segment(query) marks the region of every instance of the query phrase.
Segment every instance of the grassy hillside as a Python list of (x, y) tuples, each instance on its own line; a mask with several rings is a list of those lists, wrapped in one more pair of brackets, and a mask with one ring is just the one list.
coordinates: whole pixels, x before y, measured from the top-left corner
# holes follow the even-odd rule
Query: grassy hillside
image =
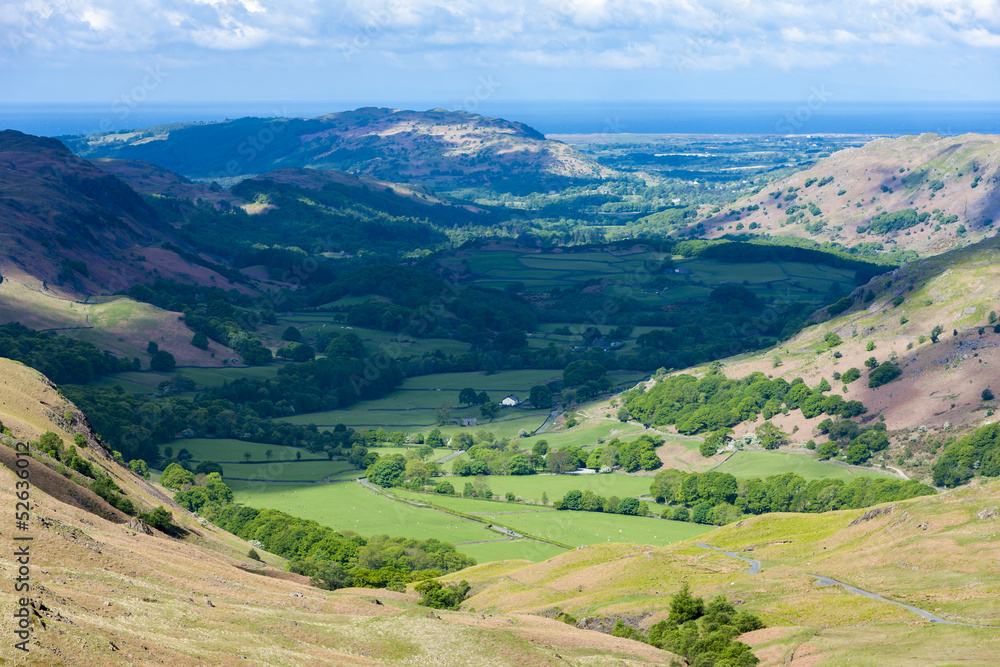
[[(997, 547), (996, 516), (1000, 487), (965, 489), (954, 494), (896, 503), (877, 516), (858, 510), (816, 515), (767, 515), (715, 530), (696, 539), (661, 548), (618, 544), (586, 546), (538, 564), (483, 564), (460, 573), (473, 585), (473, 594), (464, 607), (487, 613), (550, 613), (556, 609), (572, 613), (584, 625), (586, 617), (631, 616), (645, 630), (669, 613), (669, 595), (685, 580), (699, 596), (722, 595), (761, 615), (771, 627), (743, 636), (764, 664), (893, 665), (993, 664), (992, 649), (1000, 630), (951, 625), (935, 625), (900, 607), (852, 594), (837, 586), (816, 587), (812, 574), (823, 575), (938, 614), (947, 620), (975, 625), (1000, 626), (1000, 608), (996, 596), (1000, 573), (992, 556)], [(760, 574), (748, 575), (746, 564), (728, 556), (696, 546), (696, 540), (757, 559), (763, 564)]]
[[(922, 255), (940, 253), (992, 235), (993, 225), (1000, 220), (1000, 136), (971, 134), (954, 137), (924, 134), (893, 139), (877, 139), (862, 147), (839, 151), (810, 167), (762, 188), (758, 193), (742, 199), (701, 221), (709, 236), (737, 233), (751, 233), (812, 238), (818, 241), (833, 241), (850, 246), (860, 243), (883, 243), (887, 249), (912, 249)], [(892, 215), (911, 209), (914, 214), (906, 219)]]

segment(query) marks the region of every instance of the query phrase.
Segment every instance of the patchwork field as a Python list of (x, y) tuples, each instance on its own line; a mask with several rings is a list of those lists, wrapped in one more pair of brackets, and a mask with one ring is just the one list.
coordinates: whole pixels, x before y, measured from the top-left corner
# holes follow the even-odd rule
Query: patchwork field
[[(448, 355), (462, 355), (471, 349), (471, 344), (448, 338), (417, 338), (404, 334), (348, 325), (342, 322), (343, 315), (338, 313), (322, 312), (308, 312), (283, 316), (278, 318), (277, 324), (263, 329), (263, 336), (269, 345), (276, 348), (287, 344), (279, 337), (288, 326), (295, 326), (302, 334), (304, 338), (312, 338), (322, 333), (336, 332), (343, 335), (351, 332), (360, 338), (370, 353), (384, 352), (393, 356), (418, 356), (439, 350)], [(350, 305), (339, 302), (335, 305)], [(358, 301), (366, 301), (369, 299), (358, 299)]]
[(842, 480), (848, 483), (859, 476), (884, 477), (885, 475), (877, 470), (862, 470), (819, 461), (811, 454), (799, 454), (795, 453), (754, 451), (741, 451), (735, 453), (714, 470), (731, 474), (738, 478), (766, 477), (791, 471), (807, 480), (828, 478)]
[[(581, 491), (588, 490), (604, 497), (617, 496), (621, 498), (648, 495), (653, 474), (635, 475), (619, 473), (610, 474), (574, 475), (558, 475), (546, 474), (515, 476), (483, 476), (486, 482), (495, 495), (505, 496), (509, 492), (525, 500), (540, 502), (543, 493), (547, 495), (549, 501), (554, 501), (562, 497), (569, 490), (576, 489)], [(465, 481), (473, 481), (472, 478), (454, 477), (449, 479), (459, 493)]]

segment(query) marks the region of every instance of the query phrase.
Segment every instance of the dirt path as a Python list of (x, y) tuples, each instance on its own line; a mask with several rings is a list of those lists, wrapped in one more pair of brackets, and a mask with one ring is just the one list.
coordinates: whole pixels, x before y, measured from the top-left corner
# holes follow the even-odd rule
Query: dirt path
[(761, 565), (760, 561), (742, 556), (737, 552), (731, 552), (722, 550), (722, 549), (698, 542), (697, 546), (707, 549), (718, 551), (728, 556), (741, 560), (750, 564), (750, 568), (747, 573), (751, 574), (755, 574), (759, 573), (761, 569)]
[[(945, 619), (929, 611), (904, 603), (891, 600), (872, 592), (820, 575), (811, 574), (807, 575), (817, 579), (816, 585), (821, 586), (839, 585), (849, 592), (861, 595), (868, 598), (902, 607), (928, 620), (933, 623), (992, 629), (1000, 629), (1000, 626), (991, 626), (966, 623)], [(736, 552), (730, 552), (702, 543), (698, 542), (696, 546), (717, 551), (731, 557), (739, 559), (752, 565), (747, 573), (752, 574), (760, 573), (761, 565), (757, 560), (741, 556)]]
[(816, 584), (820, 586), (838, 585), (851, 592), (876, 600), (896, 605), (904, 608), (923, 617), (932, 622), (936, 623), (981, 628), (1000, 629), (1000, 626), (991, 626), (971, 624), (944, 619), (928, 611), (903, 603), (887, 599), (875, 593), (861, 589), (845, 583), (821, 575), (809, 574), (817, 580)]

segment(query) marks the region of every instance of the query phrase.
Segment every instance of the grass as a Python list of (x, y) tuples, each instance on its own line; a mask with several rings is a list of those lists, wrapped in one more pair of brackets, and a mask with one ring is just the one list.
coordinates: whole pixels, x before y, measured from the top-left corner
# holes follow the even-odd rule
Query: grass
[(861, 470), (818, 461), (810, 454), (798, 454), (779, 452), (740, 451), (735, 453), (715, 470), (731, 474), (738, 478), (747, 479), (756, 477), (760, 478), (790, 472), (797, 474), (808, 481), (827, 478), (849, 482), (860, 476), (885, 477), (881, 472)]
[(192, 455), (194, 460), (201, 461), (208, 460), (222, 462), (226, 461), (235, 462), (244, 462), (244, 452), (250, 452), (253, 461), (266, 461), (265, 451), (272, 450), (273, 460), (295, 460), (297, 452), (307, 458), (314, 458), (319, 456), (298, 448), (232, 439), (209, 439), (178, 439), (161, 446), (161, 455), (165, 447), (171, 447), (175, 456), (182, 449), (187, 449)]
[[(626, 497), (636, 497), (648, 494), (653, 477), (649, 476), (635, 476), (617, 473), (588, 475), (546, 475), (504, 476), (485, 476), (484, 478), (495, 495), (505, 496), (509, 491), (526, 500), (540, 501), (543, 493), (547, 494), (549, 501), (554, 501), (564, 496), (567, 491), (575, 489), (582, 491), (589, 490), (606, 498), (611, 496)], [(447, 479), (455, 486), (457, 492), (461, 492), (466, 481), (472, 482), (473, 478), (456, 477)]]
[(542, 511), (537, 513), (492, 515), (498, 521), (518, 532), (523, 531), (536, 536), (576, 546), (608, 542), (622, 542), (638, 544), (665, 545), (684, 540), (708, 532), (715, 527), (653, 518), (647, 518), (591, 512), (560, 511), (555, 513)]
[(429, 509), (415, 507), (386, 498), (369, 490), (354, 482), (340, 482), (307, 486), (276, 483), (234, 490), (235, 500), (253, 507), (277, 509), (301, 518), (310, 519), (339, 531), (350, 530), (366, 536), (384, 534), (422, 539), (435, 538), (448, 542), (458, 542), (497, 539), (497, 533), (487, 530), (485, 525)]
[(616, 437), (622, 438), (628, 435), (641, 433), (644, 429), (638, 425), (604, 421), (591, 421), (579, 425), (567, 431), (540, 434), (538, 438), (548, 441), (550, 450), (557, 449), (562, 449), (573, 446), (586, 447), (599, 444), (599, 440), (610, 440)]
[(282, 365), (280, 362), (263, 366), (207, 368), (181, 366), (169, 373), (162, 373), (150, 371), (133, 371), (110, 374), (93, 381), (90, 385), (112, 387), (119, 384), (129, 393), (154, 393), (161, 382), (170, 381), (177, 375), (185, 376), (201, 388), (213, 388), (240, 378), (261, 379), (268, 379), (276, 376)]
[(527, 560), (535, 562), (541, 562), (566, 551), (562, 548), (552, 545), (531, 540), (510, 540), (506, 541), (477, 544), (463, 544), (457, 546), (458, 550), (476, 559), (477, 563), (484, 563), (505, 560)]
[(290, 325), (297, 327), (306, 339), (312, 338), (322, 333), (336, 332), (342, 334), (352, 333), (358, 336), (370, 352), (385, 351), (395, 357), (421, 356), (439, 350), (448, 355), (463, 355), (471, 349), (471, 344), (451, 339), (417, 338), (400, 333), (383, 331), (339, 323), (334, 320), (340, 315), (318, 312), (320, 313), (300, 313), (278, 318), (278, 324), (269, 329), (268, 334), (273, 344), (286, 344), (280, 340), (281, 333)]
[(315, 482), (331, 477), (338, 478), (363, 476), (363, 471), (359, 471), (346, 461), (323, 461), (289, 462), (280, 462), (243, 464), (239, 463), (222, 463), (224, 479), (229, 480), (235, 478), (258, 481), (306, 481)]

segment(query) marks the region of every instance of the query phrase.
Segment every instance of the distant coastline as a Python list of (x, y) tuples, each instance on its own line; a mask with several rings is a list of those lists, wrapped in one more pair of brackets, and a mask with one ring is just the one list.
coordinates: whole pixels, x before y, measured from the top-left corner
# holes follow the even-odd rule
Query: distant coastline
[[(1000, 102), (825, 102), (805, 99), (780, 102), (569, 102), (487, 101), (474, 112), (523, 122), (546, 134), (849, 134), (893, 136), (929, 132), (950, 136), (970, 132), (1000, 134)], [(288, 116), (311, 117), (367, 105), (360, 102), (251, 102), (183, 104), (141, 103), (131, 108), (119, 103), (0, 105), (0, 129), (12, 129), (45, 136), (87, 134), (110, 130), (133, 129), (178, 122), (217, 121), (248, 116)], [(370, 103), (366, 106), (390, 106), (420, 110), (440, 106), (455, 110), (462, 106), (419, 101), (393, 104)]]

